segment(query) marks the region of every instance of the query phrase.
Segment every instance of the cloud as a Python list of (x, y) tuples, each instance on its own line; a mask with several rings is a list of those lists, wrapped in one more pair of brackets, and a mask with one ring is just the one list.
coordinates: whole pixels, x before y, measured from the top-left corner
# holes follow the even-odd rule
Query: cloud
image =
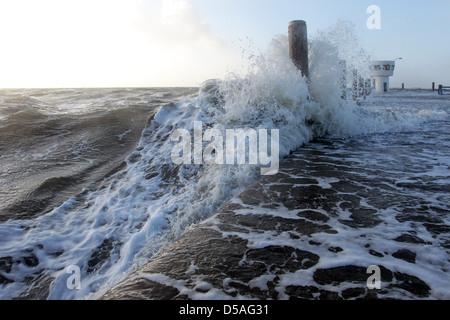
[(0, 0), (0, 39), (2, 46), (0, 57), (0, 87), (37, 87), (142, 86), (194, 86), (211, 77), (221, 77), (226, 73), (227, 67), (236, 63), (237, 58), (231, 47), (215, 35), (187, 0), (85, 0), (67, 1), (53, 0)]
[(224, 75), (228, 66), (235, 64), (237, 60), (236, 54), (228, 44), (213, 34), (209, 26), (203, 22), (197, 11), (186, 0), (163, 0), (160, 7), (160, 11), (155, 14), (155, 7), (149, 7), (142, 4), (139, 17), (134, 24), (140, 35), (145, 39), (148, 49), (152, 54), (154, 61), (148, 61), (149, 72), (156, 64), (160, 74), (164, 72), (163, 77), (172, 77), (179, 80), (191, 79), (197, 84), (209, 78)]

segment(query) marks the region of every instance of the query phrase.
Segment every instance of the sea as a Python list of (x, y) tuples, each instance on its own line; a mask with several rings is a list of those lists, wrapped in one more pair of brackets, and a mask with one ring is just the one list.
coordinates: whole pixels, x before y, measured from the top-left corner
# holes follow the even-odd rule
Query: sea
[[(411, 272), (431, 285), (434, 298), (450, 298), (450, 96), (422, 89), (393, 90), (384, 94), (373, 93), (353, 100), (349, 90), (346, 100), (342, 98), (338, 57), (325, 54), (328, 45), (317, 42), (311, 56), (310, 80), (306, 80), (290, 61), (286, 51), (286, 39), (276, 39), (268, 51), (253, 60), (253, 66), (244, 74), (230, 74), (227, 78), (208, 80), (194, 88), (0, 89), (0, 299), (47, 299), (54, 300), (95, 299), (139, 268), (189, 229), (208, 218), (261, 177), (260, 164), (174, 164), (172, 153), (175, 143), (171, 133), (176, 129), (194, 130), (194, 122), (201, 122), (204, 129), (279, 129), (279, 155), (281, 162), (295, 152), (305, 163), (326, 162), (330, 171), (344, 162), (352, 164), (353, 173), (361, 185), (361, 172), (371, 172), (365, 177), (368, 186), (367, 203), (373, 203), (377, 184), (399, 191), (396, 199), (380, 198), (381, 203), (371, 207), (391, 222), (384, 231), (401, 234), (412, 228), (424, 245)], [(75, 290), (67, 282), (74, 269), (79, 271), (81, 286)], [(345, 233), (346, 238), (362, 232), (354, 228)], [(315, 178), (315, 170), (307, 170), (305, 178)], [(390, 250), (380, 243), (378, 251)]]

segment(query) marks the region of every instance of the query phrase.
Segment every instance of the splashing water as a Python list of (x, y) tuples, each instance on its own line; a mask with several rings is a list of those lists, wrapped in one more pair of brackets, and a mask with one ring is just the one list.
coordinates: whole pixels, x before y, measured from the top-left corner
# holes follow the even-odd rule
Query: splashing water
[[(254, 165), (174, 165), (170, 157), (173, 144), (169, 137), (175, 128), (194, 129), (194, 121), (201, 121), (205, 127), (222, 130), (235, 128), (280, 129), (280, 158), (287, 157), (289, 153), (315, 138), (326, 136), (345, 138), (351, 136), (404, 129), (442, 114), (414, 109), (404, 110), (386, 107), (372, 108), (356, 105), (354, 101), (341, 99), (339, 60), (344, 57), (335, 43), (318, 38), (310, 42), (310, 81), (304, 79), (288, 57), (287, 36), (279, 36), (273, 39), (266, 53), (253, 57), (248, 73), (244, 76), (231, 73), (226, 80), (207, 80), (196, 95), (162, 106), (144, 130), (138, 147), (126, 160), (127, 167), (104, 180), (97, 190), (88, 190), (72, 198), (48, 214), (33, 220), (9, 221), (0, 226), (1, 256), (11, 256), (15, 261), (29, 255), (35, 257), (39, 264), (31, 264), (26, 268), (21, 265), (13, 265), (8, 276), (12, 281), (2, 289), (2, 298), (13, 298), (29, 287), (26, 277), (34, 278), (34, 286), (42, 285), (42, 278), (51, 284), (48, 299), (70, 299), (95, 298), (147, 261), (171, 242), (178, 238), (191, 226), (203, 220), (260, 177), (259, 167)], [(82, 290), (68, 290), (66, 268), (72, 265), (80, 266)]]

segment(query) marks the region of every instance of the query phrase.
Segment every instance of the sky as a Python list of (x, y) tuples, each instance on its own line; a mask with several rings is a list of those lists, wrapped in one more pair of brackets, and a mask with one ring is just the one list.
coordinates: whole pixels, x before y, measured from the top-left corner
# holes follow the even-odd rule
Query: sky
[[(287, 35), (289, 22), (293, 20), (306, 20), (308, 27), (308, 35), (311, 40), (322, 32), (335, 28), (344, 21), (352, 24), (362, 47), (373, 60), (397, 60), (395, 73), (391, 80), (391, 87), (400, 87), (403, 82), (407, 88), (431, 88), (431, 83), (450, 84), (450, 44), (447, 33), (450, 28), (450, 0), (421, 1), (411, 0), (159, 0), (0, 0), (0, 88), (59, 87), (183, 87), (197, 86), (209, 78), (223, 78), (230, 72), (245, 68), (244, 51), (257, 54), (264, 51), (276, 35)], [(372, 16), (366, 10), (371, 4), (380, 7), (380, 29), (369, 29), (366, 22)]]

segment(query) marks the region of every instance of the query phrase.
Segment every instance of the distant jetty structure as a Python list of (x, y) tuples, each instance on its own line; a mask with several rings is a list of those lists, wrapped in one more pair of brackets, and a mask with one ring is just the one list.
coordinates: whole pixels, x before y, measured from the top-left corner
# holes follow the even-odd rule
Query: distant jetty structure
[(375, 80), (375, 91), (379, 93), (388, 92), (390, 91), (389, 77), (393, 76), (395, 67), (395, 61), (381, 60), (383, 61), (373, 61), (369, 62), (369, 66), (372, 76)]

